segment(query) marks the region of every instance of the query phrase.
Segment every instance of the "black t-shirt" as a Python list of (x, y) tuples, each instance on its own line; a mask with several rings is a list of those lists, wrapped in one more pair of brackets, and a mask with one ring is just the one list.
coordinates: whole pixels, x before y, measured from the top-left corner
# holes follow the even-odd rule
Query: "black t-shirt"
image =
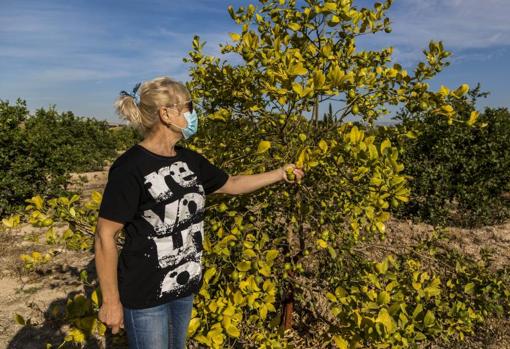
[(198, 292), (202, 282), (202, 272), (201, 259), (204, 236), (203, 226), (205, 203), (205, 196), (215, 191), (224, 185), (229, 176), (226, 172), (212, 164), (201, 154), (178, 145), (174, 146), (177, 156), (164, 156), (153, 153), (139, 144), (135, 144), (116, 159), (110, 168), (98, 216), (124, 224), (125, 242), (119, 257), (117, 270), (120, 299), (123, 306), (130, 308), (146, 308), (162, 304), (170, 300)]

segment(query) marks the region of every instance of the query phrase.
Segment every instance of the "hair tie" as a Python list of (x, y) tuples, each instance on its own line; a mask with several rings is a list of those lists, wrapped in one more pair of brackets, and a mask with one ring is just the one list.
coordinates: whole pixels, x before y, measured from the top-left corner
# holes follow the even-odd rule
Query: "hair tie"
[(129, 93), (124, 90), (123, 89), (120, 93), (120, 95), (126, 96), (130, 96), (135, 99), (135, 101), (138, 105), (140, 101), (139, 95), (136, 94), (141, 84), (141, 82), (138, 82), (135, 86), (132, 91), (132, 93)]

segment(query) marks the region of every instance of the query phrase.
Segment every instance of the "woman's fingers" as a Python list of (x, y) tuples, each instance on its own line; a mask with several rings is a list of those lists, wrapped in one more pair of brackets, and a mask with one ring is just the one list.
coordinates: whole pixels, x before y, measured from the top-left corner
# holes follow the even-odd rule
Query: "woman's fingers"
[(284, 173), (283, 177), (286, 182), (290, 183), (294, 183), (297, 181), (299, 182), (304, 176), (304, 171), (301, 169), (296, 167), (296, 165), (292, 163), (290, 163), (283, 166), (284, 172)]
[(294, 171), (294, 174), (299, 178), (297, 179), (302, 179), (300, 178), (304, 177), (304, 173), (301, 169), (295, 168), (297, 169), (294, 169), (293, 173)]

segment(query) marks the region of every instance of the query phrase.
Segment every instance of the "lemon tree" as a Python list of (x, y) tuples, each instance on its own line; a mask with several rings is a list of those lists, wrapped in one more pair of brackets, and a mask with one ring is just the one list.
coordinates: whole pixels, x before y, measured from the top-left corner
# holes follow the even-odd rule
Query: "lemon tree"
[[(408, 179), (400, 162), (398, 147), (387, 139), (379, 139), (371, 130), (375, 120), (388, 113), (385, 104), (400, 105), (411, 110), (427, 110), (450, 123), (455, 122), (456, 111), (446, 98), (449, 94), (463, 95), (470, 89), (465, 83), (451, 90), (445, 87), (433, 92), (426, 82), (450, 63), (444, 60), (450, 55), (441, 42), (430, 42), (423, 61), (411, 73), (392, 60), (392, 46), (378, 51), (356, 50), (357, 36), (383, 31), (391, 32), (390, 19), (385, 15), (392, 1), (378, 2), (371, 8), (359, 8), (350, 0), (326, 1), (307, 0), (299, 9), (295, 1), (272, 1), (238, 7), (228, 6), (228, 14), (241, 28), (239, 32), (230, 33), (230, 41), (221, 45), (221, 54), (237, 55), (242, 63), (236, 65), (203, 53), (204, 43), (195, 35), (189, 55), (183, 60), (190, 65), (188, 86), (202, 114), (202, 131), (189, 146), (206, 154), (234, 174), (249, 174), (261, 172), (291, 162), (306, 172), (305, 182), (269, 188), (247, 195), (218, 199), (217, 210), (210, 211), (209, 237), (206, 244), (208, 277), (196, 303), (190, 333), (197, 342), (212, 347), (222, 347), (239, 341), (247, 345), (278, 347), (284, 345), (282, 330), (292, 326), (292, 310), (304, 305), (304, 292), (297, 286), (301, 277), (320, 282), (325, 287), (335, 279), (323, 280), (326, 271), (338, 264), (348, 250), (360, 241), (384, 236), (390, 205), (396, 207), (409, 200)], [(327, 123), (319, 119), (319, 107), (324, 101), (343, 101)], [(368, 127), (343, 122), (348, 115), (357, 115)], [(383, 310), (380, 320), (388, 325), (387, 314)], [(310, 121), (304, 116), (311, 112)]]

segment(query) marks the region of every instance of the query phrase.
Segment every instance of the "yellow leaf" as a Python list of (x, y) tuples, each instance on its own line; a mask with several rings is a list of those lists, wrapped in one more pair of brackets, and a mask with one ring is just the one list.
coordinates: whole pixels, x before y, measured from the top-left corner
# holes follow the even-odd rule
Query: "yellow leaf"
[(247, 257), (248, 258), (253, 258), (257, 256), (257, 255), (253, 249), (244, 249), (243, 251), (243, 255)]
[(243, 303), (244, 299), (244, 298), (239, 290), (237, 290), (234, 294), (233, 299), (235, 304), (237, 305), (241, 305)]
[(193, 338), (199, 343), (209, 346), (211, 346), (211, 342), (208, 338), (203, 335), (199, 335)]
[(454, 91), (453, 92), (454, 96), (459, 97), (460, 97), (465, 94), (469, 91), (469, 85), (467, 84), (462, 84), (461, 86)]
[(239, 41), (241, 37), (238, 33), (229, 33), (230, 36), (233, 41)]
[(214, 266), (210, 268), (204, 273), (204, 277), (203, 278), (205, 283), (208, 283), (213, 276), (214, 276), (216, 272), (216, 268)]
[(301, 85), (302, 84), (296, 83), (298, 82), (293, 82), (292, 84), (292, 88), (294, 92), (298, 94), (300, 97), (303, 93), (303, 89)]
[(438, 92), (442, 97), (446, 97), (449, 93), (449, 89), (446, 87), (442, 85), (441, 86)]
[(363, 138), (363, 134), (362, 132), (358, 130), (357, 126), (353, 126), (349, 134), (349, 138), (351, 142), (352, 143), (356, 143), (362, 140)]
[(43, 208), (43, 204), (44, 200), (40, 197), (42, 196), (37, 195), (37, 196), (32, 197), (31, 201), (34, 205), (35, 203), (36, 208), (40, 210), (41, 209)]
[(17, 214), (12, 216), (11, 217), (2, 219), (2, 222), (6, 227), (11, 228), (16, 227), (20, 222), (20, 215)]
[(333, 294), (329, 292), (326, 293), (326, 299), (327, 297), (330, 301), (334, 302), (338, 302), (338, 301), (337, 297)]
[(102, 194), (99, 192), (95, 191), (91, 193), (91, 198), (96, 204), (100, 204), (102, 200)]
[(446, 113), (452, 113), (454, 110), (452, 106), (450, 105), (443, 105), (440, 109)]
[(265, 280), (263, 284), (263, 290), (267, 292), (270, 290), (274, 289), (274, 284), (269, 280)]
[(314, 90), (312, 87), (305, 87), (305, 88), (302, 93), (301, 96), (301, 97), (305, 97), (310, 95)]
[(91, 297), (92, 302), (96, 305), (99, 305), (99, 301), (98, 290), (97, 288), (92, 292)]
[(316, 241), (318, 246), (322, 248), (327, 248), (328, 246), (327, 242), (322, 239), (319, 239)]
[(396, 195), (395, 198), (403, 202), (408, 202), (409, 200), (409, 198), (405, 196), (400, 195)]
[(217, 331), (219, 330), (211, 330), (210, 332), (209, 330), (207, 337), (213, 342), (218, 345), (222, 344), (224, 340), (224, 335), (220, 332)]
[(334, 2), (327, 2), (322, 6), (322, 10), (327, 11), (335, 11), (337, 8), (337, 4)]
[(296, 167), (300, 169), (303, 168), (305, 160), (307, 147), (305, 147), (300, 153), (298, 156), (298, 158), (295, 164), (296, 164)]
[(273, 249), (265, 252), (265, 258), (268, 263), (271, 264), (278, 255), (280, 251)]
[(304, 68), (303, 64), (299, 62), (299, 63), (291, 65), (289, 68), (288, 73), (291, 75), (303, 75), (307, 73), (309, 71), (305, 68)]
[(391, 145), (391, 143), (389, 139), (385, 139), (381, 144), (380, 149), (380, 153), (383, 154), (384, 154), (384, 150), (390, 147)]
[(77, 343), (84, 343), (85, 341), (85, 336), (83, 332), (79, 329), (75, 328), (73, 329), (71, 329), (67, 334), (66, 339), (69, 339), (66, 341), (71, 341)]
[(236, 338), (240, 336), (240, 332), (238, 328), (232, 325), (226, 327), (226, 331), (229, 336)]
[(294, 31), (299, 31), (297, 30), (301, 29), (301, 25), (297, 23), (291, 23), (287, 26)]
[(333, 15), (328, 23), (328, 25), (332, 26), (338, 24), (340, 22), (340, 18), (338, 17), (339, 16)]
[(257, 153), (262, 153), (268, 150), (271, 146), (271, 142), (263, 140), (259, 143), (257, 150)]
[(263, 265), (258, 269), (259, 273), (267, 277), (270, 277), (271, 275), (271, 269), (268, 265), (264, 263), (264, 265)]
[(416, 137), (416, 133), (413, 131), (408, 131), (405, 135), (407, 138), (411, 139), (415, 139)]
[(342, 337), (338, 335), (334, 335), (336, 336), (333, 336), (333, 339), (337, 348), (342, 349), (348, 349), (349, 347), (349, 345), (347, 341)]
[(326, 78), (322, 71), (318, 70), (315, 70), (313, 73), (313, 82), (315, 87), (317, 88), (321, 88), (323, 85), (326, 79)]
[(376, 146), (372, 144), (370, 144), (368, 145), (369, 155), (370, 159), (373, 160), (378, 158), (378, 154)]
[(233, 305), (229, 303), (229, 304), (225, 310), (223, 312), (223, 316), (232, 317), (235, 313), (235, 309)]
[(188, 337), (192, 337), (198, 328), (200, 324), (200, 318), (196, 317), (192, 319), (191, 319), (189, 323), (188, 329), (187, 331)]
[(265, 304), (268, 310), (268, 311), (275, 312), (276, 312), (276, 309), (273, 304), (269, 303), (267, 303)]
[(266, 319), (268, 310), (265, 304), (263, 305), (259, 308), (260, 316), (264, 321)]
[(321, 139), (322, 140), (320, 140), (318, 145), (320, 149), (321, 149), (323, 153), (326, 153), (328, 149), (328, 145), (325, 141)]
[(392, 333), (394, 329), (393, 320), (391, 316), (385, 308), (382, 308), (379, 312), (376, 322), (382, 323), (388, 333)]
[(470, 115), (470, 117), (468, 121), (467, 122), (468, 125), (471, 126), (475, 123), (479, 115), (479, 112), (475, 111), (472, 111)]

